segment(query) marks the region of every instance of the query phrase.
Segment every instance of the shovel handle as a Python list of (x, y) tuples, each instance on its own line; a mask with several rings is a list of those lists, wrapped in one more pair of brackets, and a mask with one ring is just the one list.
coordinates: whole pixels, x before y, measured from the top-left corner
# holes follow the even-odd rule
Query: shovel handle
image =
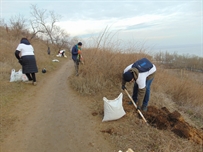
[(142, 118), (143, 119), (146, 124), (147, 122), (143, 115), (139, 109), (137, 109), (137, 106), (132, 98), (126, 89), (124, 89), (126, 93), (131, 100), (133, 104)]

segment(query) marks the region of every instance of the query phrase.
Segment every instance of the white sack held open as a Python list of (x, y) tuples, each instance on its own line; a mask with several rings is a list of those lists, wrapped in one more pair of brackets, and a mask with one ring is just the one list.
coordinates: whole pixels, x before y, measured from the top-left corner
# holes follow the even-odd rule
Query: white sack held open
[(119, 119), (125, 115), (126, 114), (123, 108), (122, 103), (123, 95), (121, 92), (120, 95), (116, 98), (113, 100), (109, 100), (105, 97), (103, 97), (104, 105), (104, 117), (102, 121), (102, 122), (107, 121), (115, 120)]

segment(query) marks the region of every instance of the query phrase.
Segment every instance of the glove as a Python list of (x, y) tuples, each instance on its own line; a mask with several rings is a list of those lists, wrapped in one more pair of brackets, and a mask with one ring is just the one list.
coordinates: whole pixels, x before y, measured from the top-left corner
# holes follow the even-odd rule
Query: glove
[(19, 62), (22, 66), (23, 64), (23, 60), (21, 59), (19, 59)]
[(122, 89), (125, 90), (126, 89), (125, 85), (122, 85)]

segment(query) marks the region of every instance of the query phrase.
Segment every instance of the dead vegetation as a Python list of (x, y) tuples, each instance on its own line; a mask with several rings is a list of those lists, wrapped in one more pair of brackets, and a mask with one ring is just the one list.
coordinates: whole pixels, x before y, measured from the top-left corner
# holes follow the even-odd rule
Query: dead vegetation
[[(20, 34), (18, 39), (15, 34), (10, 29), (7, 33), (7, 31), (5, 27), (0, 26), (0, 39), (1, 43), (0, 50), (0, 93), (1, 91), (0, 98), (0, 132), (0, 140), (1, 142), (4, 138), (5, 133), (10, 129), (16, 120), (16, 117), (12, 116), (10, 116), (10, 113), (15, 106), (16, 103), (18, 103), (18, 98), (22, 96), (23, 96), (26, 91), (31, 86), (29, 86), (24, 83), (19, 82), (13, 83), (9, 82), (10, 80), (11, 70), (14, 69), (17, 71), (22, 68), (18, 61), (15, 57), (14, 53), (16, 48), (19, 43), (21, 38), (25, 36), (26, 35)], [(47, 55), (47, 46), (45, 41), (38, 39), (32, 39), (31, 44), (33, 45), (35, 52), (36, 59), (39, 72), (36, 74), (37, 80), (39, 80), (44, 76), (41, 71), (44, 67), (46, 68), (47, 72), (47, 74), (57, 68), (59, 64), (57, 63), (52, 62), (52, 61), (56, 56), (56, 52), (53, 47), (49, 46), (51, 47), (51, 55)]]
[[(154, 81), (152, 85), (151, 100), (149, 104), (151, 107), (152, 111), (146, 114), (147, 119), (153, 127), (146, 127), (142, 121), (133, 106), (127, 104), (129, 100), (127, 96), (124, 95), (124, 101), (123, 99), (124, 108), (127, 114), (122, 119), (115, 121), (104, 123), (101, 124), (101, 131), (121, 148), (126, 149), (130, 146), (133, 150), (142, 151), (202, 151), (202, 130), (203, 114), (201, 109), (203, 108), (202, 95), (203, 87), (201, 83), (201, 77), (198, 79), (194, 79), (188, 75), (186, 76), (178, 71), (174, 70), (169, 70), (164, 66), (155, 61), (152, 56), (143, 52), (137, 52), (130, 49), (132, 53), (124, 53), (119, 50), (113, 50), (108, 48), (85, 48), (82, 52), (85, 60), (85, 64), (80, 66), (80, 73), (79, 77), (72, 76), (69, 80), (73, 88), (85, 96), (91, 96), (92, 106), (92, 115), (102, 121), (103, 113), (103, 103), (102, 98), (105, 97), (113, 99), (121, 92), (121, 78), (124, 68), (138, 59), (142, 57), (146, 57), (152, 60), (157, 67), (157, 73)], [(132, 94), (132, 84), (128, 84), (127, 88)], [(168, 107), (168, 113), (163, 111), (164, 107)], [(202, 73), (199, 73), (202, 77)]]
[[(202, 151), (202, 135), (201, 131), (203, 119), (203, 108), (202, 97), (203, 87), (201, 81), (202, 73), (198, 73), (200, 79), (191, 79), (194, 77), (190, 77), (190, 73), (188, 73), (187, 77), (174, 70), (169, 70), (155, 62), (158, 69), (156, 77), (152, 85), (151, 98), (149, 110), (145, 115), (151, 126), (146, 126), (139, 117), (135, 109), (132, 105), (128, 105), (129, 98), (124, 95), (123, 104), (125, 110), (127, 114), (122, 118), (116, 121), (101, 123), (99, 125), (105, 137), (109, 139), (118, 146), (119, 149), (124, 150), (130, 147), (135, 151), (161, 151), (168, 152), (173, 151), (177, 152), (182, 151), (193, 151), (198, 152)], [(121, 91), (121, 76), (124, 68), (131, 63), (142, 57), (146, 57), (153, 60), (153, 57), (143, 52), (133, 52), (133, 48), (130, 47), (131, 53), (124, 53), (112, 48), (103, 48), (100, 44), (98, 48), (85, 48), (82, 50), (83, 56), (85, 60), (85, 64), (80, 66), (80, 75), (77, 77), (71, 76), (69, 80), (73, 88), (81, 94), (90, 98), (89, 102), (92, 110), (90, 114), (99, 122), (101, 122), (103, 115), (103, 96), (114, 99)], [(1, 38), (0, 59), (1, 72), (0, 81), (1, 85), (0, 89), (1, 95), (1, 126), (5, 128), (13, 124), (15, 118), (6, 117), (15, 104), (15, 95), (19, 95), (27, 89), (27, 88), (24, 84), (18, 83), (9, 84), (10, 73), (12, 68), (19, 69), (21, 68), (14, 56), (14, 52), (19, 40), (15, 38), (9, 30), (8, 33), (5, 27), (0, 27), (0, 34)], [(46, 67), (48, 73), (57, 67), (51, 60), (56, 55), (53, 51), (49, 57), (47, 54), (47, 43), (39, 39), (33, 39), (32, 44), (34, 48), (39, 69)], [(132, 84), (128, 84), (127, 89), (132, 93)], [(37, 75), (37, 79), (43, 76), (40, 72)], [(182, 130), (178, 129), (182, 127)]]

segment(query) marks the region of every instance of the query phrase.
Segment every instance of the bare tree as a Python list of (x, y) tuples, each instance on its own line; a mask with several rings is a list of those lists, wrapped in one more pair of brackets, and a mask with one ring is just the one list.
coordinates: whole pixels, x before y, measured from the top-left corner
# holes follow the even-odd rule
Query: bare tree
[(23, 16), (19, 14), (20, 15), (12, 16), (10, 19), (10, 28), (13, 32), (14, 30), (14, 36), (18, 38), (23, 34), (24, 36), (26, 32), (27, 32), (26, 27), (27, 26), (26, 23), (26, 19), (23, 17), (25, 16)]
[(5, 20), (4, 19), (0, 17), (0, 26), (4, 26), (5, 24)]
[(162, 52), (158, 52), (154, 55), (154, 59), (159, 63), (163, 63), (163, 53)]
[(69, 47), (71, 48), (79, 42), (79, 38), (75, 36), (75, 37), (72, 38), (69, 43)]
[(66, 31), (57, 26), (58, 27), (55, 27), (52, 33), (53, 34), (52, 39), (54, 43), (60, 51), (61, 49), (65, 48), (69, 48), (69, 36)]
[(31, 10), (31, 12), (32, 18), (30, 22), (32, 27), (33, 32), (32, 37), (34, 37), (38, 34), (49, 43), (53, 44), (54, 45), (59, 49), (60, 49), (67, 46), (69, 35), (62, 29), (58, 26), (56, 24), (59, 20), (60, 16), (55, 14), (53, 11), (47, 12), (47, 10), (42, 10), (38, 9), (36, 5), (31, 5), (32, 12)]
[(9, 29), (9, 28), (5, 22), (3, 18), (0, 18), (0, 26), (5, 28), (5, 29), (8, 35)]

